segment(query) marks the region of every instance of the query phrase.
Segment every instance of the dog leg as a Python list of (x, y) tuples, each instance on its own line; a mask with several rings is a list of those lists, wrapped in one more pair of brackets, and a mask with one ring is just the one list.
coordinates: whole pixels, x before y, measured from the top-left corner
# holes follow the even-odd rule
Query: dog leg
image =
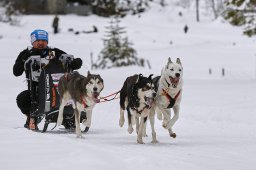
[(75, 118), (76, 130), (77, 138), (82, 138), (82, 135), (80, 125), (80, 113), (78, 109), (77, 108), (74, 110)]
[[(140, 127), (139, 120), (140, 122), (140, 117), (136, 116), (133, 116), (137, 118), (135, 118), (136, 120), (136, 131), (137, 135), (139, 131), (139, 125)], [(145, 121), (143, 128), (142, 135), (143, 137), (147, 137), (146, 130), (146, 123)]]
[(147, 125), (147, 121), (144, 123), (142, 135), (143, 137), (147, 137), (146, 130)]
[(59, 112), (57, 122), (57, 126), (58, 126), (62, 125), (63, 119), (63, 113), (65, 100), (63, 98), (61, 101), (61, 104), (59, 108)]
[(152, 142), (150, 142), (154, 144), (158, 143), (158, 142), (156, 138), (156, 134), (154, 124), (155, 118), (155, 114), (154, 109), (151, 109), (149, 117), (150, 121), (151, 128), (152, 134)]
[(137, 135), (139, 131), (140, 121), (139, 123), (140, 119), (137, 115), (135, 116), (136, 122), (136, 131)]
[(128, 117), (128, 133), (131, 134), (134, 130), (132, 126), (132, 117), (130, 109), (128, 107), (127, 111), (128, 115), (127, 113)]
[(170, 110), (169, 109), (165, 109), (161, 107), (158, 107), (161, 112), (162, 112), (164, 117), (163, 122), (163, 127), (167, 129), (167, 123), (165, 123), (170, 121)]
[(86, 110), (86, 115), (87, 119), (84, 123), (83, 121), (83, 125), (86, 127), (89, 127), (90, 129), (92, 117), (92, 110)]
[(145, 144), (143, 141), (142, 137), (143, 129), (145, 123), (147, 119), (147, 117), (141, 117), (139, 126), (139, 130), (137, 136), (137, 143), (141, 144)]
[(162, 113), (158, 107), (159, 106), (156, 106), (155, 111), (156, 111), (158, 120), (162, 120), (163, 118), (162, 117)]
[(176, 136), (176, 135), (172, 130), (172, 128), (176, 121), (178, 120), (179, 116), (179, 112), (180, 108), (179, 105), (177, 105), (173, 107), (174, 113), (174, 114), (173, 118), (169, 121), (168, 120), (167, 127), (167, 128), (171, 137), (175, 138)]
[(128, 129), (128, 133), (131, 134), (134, 130), (131, 123), (130, 125), (129, 123)]
[(168, 129), (167, 126), (167, 125), (171, 118), (171, 110), (169, 109), (164, 109), (165, 111), (165, 115), (163, 119), (162, 126), (167, 129)]
[(131, 117), (131, 121), (132, 125), (135, 125), (136, 123), (136, 115), (135, 117), (136, 113), (133, 113)]
[(119, 126), (122, 127), (123, 127), (125, 120), (124, 115), (124, 111), (121, 107), (120, 109), (120, 113)]

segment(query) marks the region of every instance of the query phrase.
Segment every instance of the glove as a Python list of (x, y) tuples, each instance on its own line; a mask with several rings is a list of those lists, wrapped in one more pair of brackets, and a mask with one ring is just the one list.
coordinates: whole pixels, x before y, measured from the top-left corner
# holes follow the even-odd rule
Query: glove
[(33, 48), (29, 51), (30, 55), (31, 56), (36, 55), (40, 55), (42, 59), (43, 58), (46, 57), (48, 55), (49, 51), (49, 49), (39, 49)]
[(73, 69), (77, 69), (81, 68), (82, 64), (82, 60), (79, 58), (74, 59), (70, 64), (70, 67)]
[(37, 55), (41, 55), (42, 51), (41, 49), (39, 49), (33, 48), (29, 50), (29, 54), (30, 56)]

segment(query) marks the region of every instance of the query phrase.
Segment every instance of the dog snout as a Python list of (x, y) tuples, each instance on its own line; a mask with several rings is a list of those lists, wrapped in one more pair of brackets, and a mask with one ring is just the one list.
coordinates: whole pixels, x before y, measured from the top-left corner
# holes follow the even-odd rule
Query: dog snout
[(94, 87), (93, 90), (95, 92), (99, 89), (96, 87)]
[(175, 75), (178, 79), (180, 77), (180, 73), (176, 73)]

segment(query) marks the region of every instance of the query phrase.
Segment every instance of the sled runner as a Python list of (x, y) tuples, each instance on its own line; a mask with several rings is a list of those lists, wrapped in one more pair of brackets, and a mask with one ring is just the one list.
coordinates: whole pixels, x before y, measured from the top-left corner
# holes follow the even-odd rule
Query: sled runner
[[(58, 116), (60, 103), (59, 100), (58, 85), (60, 77), (64, 75), (64, 73), (69, 72), (73, 72), (69, 65), (73, 61), (74, 57), (71, 55), (64, 54), (58, 59), (53, 59), (49, 60), (42, 58), (39, 56), (32, 56), (24, 63), (30, 66), (28, 71), (29, 73), (29, 83), (28, 87), (31, 92), (31, 108), (30, 117), (34, 119), (37, 124), (41, 122), (44, 117), (45, 119), (45, 123), (42, 132), (46, 132), (48, 127), (49, 123), (56, 123)], [(64, 109), (64, 117), (62, 125), (67, 129), (75, 128), (75, 120), (72, 105), (67, 105)], [(80, 123), (86, 118), (86, 113), (82, 111)], [(88, 129), (84, 130), (88, 132)]]

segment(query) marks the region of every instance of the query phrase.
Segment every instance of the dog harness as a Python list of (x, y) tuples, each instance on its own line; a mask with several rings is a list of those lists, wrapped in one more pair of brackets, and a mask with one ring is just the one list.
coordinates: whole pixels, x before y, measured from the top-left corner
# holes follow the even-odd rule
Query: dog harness
[(167, 99), (169, 102), (169, 106), (168, 104), (167, 108), (172, 108), (174, 105), (181, 92), (181, 90), (179, 90), (179, 91), (175, 96), (174, 98), (171, 97), (166, 90), (163, 89), (163, 91), (162, 95), (164, 95)]
[(90, 106), (88, 105), (87, 105), (86, 101), (81, 95), (80, 99), (82, 104), (83, 104), (84, 108), (86, 108)]
[(147, 104), (143, 109), (139, 111), (138, 109), (133, 107), (133, 108), (130, 109), (134, 110), (139, 114), (140, 114), (146, 109), (150, 109), (150, 108)]

